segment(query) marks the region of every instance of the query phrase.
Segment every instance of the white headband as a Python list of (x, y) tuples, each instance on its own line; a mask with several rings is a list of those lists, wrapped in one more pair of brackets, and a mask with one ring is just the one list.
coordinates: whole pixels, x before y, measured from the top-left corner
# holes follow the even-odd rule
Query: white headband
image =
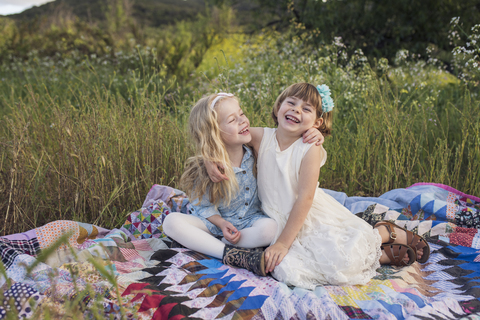
[(215, 105), (218, 101), (220, 99), (223, 97), (233, 97), (234, 95), (230, 93), (219, 92), (212, 102), (210, 106), (211, 109), (213, 110), (215, 106)]

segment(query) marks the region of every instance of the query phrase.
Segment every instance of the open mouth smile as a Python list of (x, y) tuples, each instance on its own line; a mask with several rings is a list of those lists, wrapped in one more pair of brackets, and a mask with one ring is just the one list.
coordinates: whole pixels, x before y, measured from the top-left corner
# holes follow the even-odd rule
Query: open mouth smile
[(295, 117), (289, 115), (285, 116), (285, 117), (287, 121), (291, 121), (295, 123), (300, 123), (300, 120)]
[(240, 131), (239, 134), (244, 135), (248, 134), (249, 132), (249, 127), (246, 127)]

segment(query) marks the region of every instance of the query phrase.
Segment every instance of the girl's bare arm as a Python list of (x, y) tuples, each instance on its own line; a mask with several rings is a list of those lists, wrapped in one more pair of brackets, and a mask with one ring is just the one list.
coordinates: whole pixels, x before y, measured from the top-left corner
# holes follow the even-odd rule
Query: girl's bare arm
[(248, 145), (253, 148), (254, 151), (257, 156), (258, 154), (259, 149), (263, 136), (264, 132), (264, 128), (262, 127), (250, 127), (250, 131), (252, 138), (251, 142)]
[(271, 272), (282, 261), (303, 225), (309, 211), (313, 202), (317, 186), (321, 160), (324, 155), (323, 148), (316, 146), (312, 146), (305, 156), (302, 162), (299, 175), (299, 180), (298, 197), (293, 206), (285, 227), (277, 240), (275, 244), (266, 249), (265, 257), (266, 259), (266, 272)]
[[(309, 128), (303, 135), (303, 143), (314, 143), (318, 146), (323, 144), (324, 140), (322, 133), (315, 128)], [(264, 127), (251, 127), (250, 132), (252, 136), (252, 140), (248, 145), (252, 147), (257, 154), (263, 137), (264, 131)]]

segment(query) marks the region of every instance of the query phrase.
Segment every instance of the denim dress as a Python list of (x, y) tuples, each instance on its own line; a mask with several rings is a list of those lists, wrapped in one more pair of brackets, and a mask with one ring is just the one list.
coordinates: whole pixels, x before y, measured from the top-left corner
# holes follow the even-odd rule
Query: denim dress
[(233, 168), (239, 187), (239, 191), (227, 207), (221, 202), (217, 208), (208, 200), (208, 190), (200, 203), (192, 206), (192, 215), (199, 217), (205, 224), (210, 232), (216, 236), (223, 236), (222, 230), (206, 219), (214, 215), (219, 215), (223, 218), (231, 223), (239, 230), (250, 227), (259, 219), (268, 218), (261, 209), (261, 203), (258, 197), (257, 188), (257, 180), (253, 173), (254, 159), (252, 152), (248, 147), (244, 146), (245, 151), (240, 168), (236, 167)]

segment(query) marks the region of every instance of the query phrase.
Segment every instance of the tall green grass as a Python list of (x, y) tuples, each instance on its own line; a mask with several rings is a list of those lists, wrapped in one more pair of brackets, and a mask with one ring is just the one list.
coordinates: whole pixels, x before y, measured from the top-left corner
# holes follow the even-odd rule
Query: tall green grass
[(236, 93), (253, 126), (272, 126), (271, 107), (279, 93), (290, 84), (301, 81), (330, 85), (335, 103), (334, 134), (324, 142), (329, 156), (319, 178), (321, 187), (342, 191), (348, 194), (377, 196), (394, 188), (403, 188), (417, 182), (432, 182), (446, 184), (470, 194), (480, 195), (480, 114), (478, 88), (460, 81), (454, 76), (434, 66), (412, 59), (397, 61), (393, 67), (382, 60), (369, 63), (359, 50), (353, 56), (345, 56), (339, 43), (316, 48), (305, 46), (300, 38), (276, 34), (266, 34), (231, 43), (223, 52), (235, 52), (236, 60), (217, 50), (206, 53), (213, 59), (206, 61), (186, 81), (178, 82), (145, 56), (149, 54), (145, 47), (125, 55), (125, 61), (144, 61), (129, 70), (102, 58), (88, 58), (75, 63), (67, 59), (58, 61), (33, 56), (26, 61), (2, 66), (0, 88), (0, 111), (3, 115), (0, 125), (0, 194), (0, 216), (3, 234), (28, 230), (53, 220), (70, 219), (92, 223), (108, 228), (120, 227), (128, 213), (138, 209), (150, 187), (155, 183), (177, 187), (185, 159), (192, 154), (186, 125), (190, 106), (203, 95), (224, 90)]
[[(122, 224), (126, 214), (139, 207), (150, 187), (156, 183), (175, 186), (182, 171), (183, 163), (188, 152), (187, 138), (182, 117), (173, 117), (174, 101), (170, 106), (166, 106), (163, 93), (155, 88), (153, 94), (148, 91), (152, 78), (143, 80), (137, 93), (126, 99), (119, 93), (115, 94), (106, 87), (94, 84), (77, 93), (64, 94), (75, 98), (76, 106), (72, 105), (69, 100), (59, 95), (51, 95), (47, 89), (34, 90), (31, 84), (19, 88), (18, 97), (4, 99), (9, 112), (1, 121), (1, 140), (0, 171), (2, 175), (2, 200), (1, 205), (3, 234), (33, 228), (53, 220), (68, 219), (84, 221), (113, 228)], [(71, 87), (84, 85), (83, 79), (79, 78)], [(13, 95), (17, 93), (12, 85)]]

